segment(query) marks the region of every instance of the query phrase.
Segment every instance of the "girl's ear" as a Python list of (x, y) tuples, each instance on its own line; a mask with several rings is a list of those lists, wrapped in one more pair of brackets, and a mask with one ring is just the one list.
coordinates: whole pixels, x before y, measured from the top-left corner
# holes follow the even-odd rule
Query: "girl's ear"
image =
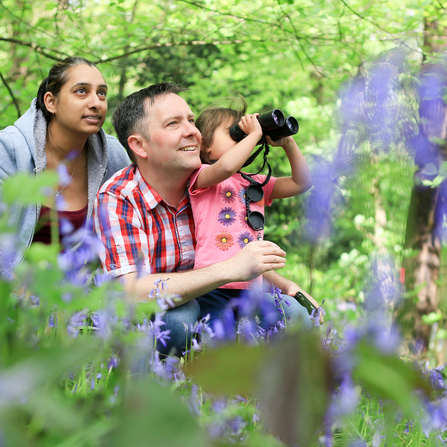
[(209, 158), (210, 152), (210, 148), (205, 149), (201, 148), (200, 155), (200, 156), (202, 163), (206, 164), (210, 164)]
[(50, 92), (46, 92), (43, 99), (44, 99), (44, 103), (48, 111), (49, 112), (53, 114), (56, 112), (56, 108), (57, 98), (54, 94)]

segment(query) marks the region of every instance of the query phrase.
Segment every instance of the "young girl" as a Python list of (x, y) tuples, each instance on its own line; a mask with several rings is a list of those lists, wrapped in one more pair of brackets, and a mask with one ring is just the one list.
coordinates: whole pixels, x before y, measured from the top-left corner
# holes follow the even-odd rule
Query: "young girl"
[[(259, 193), (260, 187), (267, 180), (265, 175), (256, 175), (252, 177), (259, 185), (252, 188), (250, 178), (239, 171), (261, 138), (263, 133), (256, 114), (245, 115), (246, 103), (244, 99), (241, 110), (229, 108), (209, 107), (197, 118), (196, 125), (202, 134), (201, 157), (203, 164), (191, 177), (189, 190), (194, 219), (196, 239), (196, 250), (195, 265), (196, 269), (230, 258), (239, 250), (252, 241), (263, 239), (263, 211), (265, 205), (271, 205), (272, 200), (295, 196), (304, 192), (311, 187), (311, 176), (306, 162), (296, 143), (292, 137), (286, 137), (274, 142), (267, 136), (267, 142), (273, 146), (281, 146), (286, 153), (290, 163), (292, 176), (280, 178), (271, 177), (257, 197), (247, 196), (247, 186)], [(252, 281), (227, 284), (198, 298), (203, 318), (209, 313), (211, 328), (231, 298), (238, 297), (242, 290), (257, 287), (262, 288), (262, 276)], [(286, 310), (286, 314), (293, 319), (308, 313), (294, 300), (290, 300), (292, 304)], [(230, 137), (229, 128), (237, 123), (247, 136), (238, 143)]]

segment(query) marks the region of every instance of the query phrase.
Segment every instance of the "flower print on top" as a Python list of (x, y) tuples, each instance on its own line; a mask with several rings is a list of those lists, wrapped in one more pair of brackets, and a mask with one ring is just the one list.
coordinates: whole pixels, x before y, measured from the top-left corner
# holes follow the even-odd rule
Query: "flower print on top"
[(230, 232), (224, 231), (220, 231), (215, 237), (216, 245), (220, 250), (225, 251), (229, 249), (230, 247), (234, 245), (234, 239)]
[(245, 205), (246, 203), (246, 188), (244, 188), (239, 191), (238, 196), (242, 204)]
[(238, 236), (237, 241), (241, 249), (246, 245), (254, 240), (254, 238), (250, 233), (249, 231), (247, 231), (240, 233)]
[(236, 222), (236, 217), (237, 215), (233, 208), (228, 207), (222, 208), (218, 215), (218, 222), (223, 225), (228, 227), (229, 226)]
[(261, 207), (264, 207), (265, 204), (264, 197), (259, 201), (257, 202), (253, 202), (257, 205)]
[(235, 201), (236, 199), (236, 192), (234, 188), (230, 186), (226, 186), (222, 189), (221, 194), (221, 196), (224, 202), (227, 203), (231, 203)]
[(248, 223), (248, 217), (246, 211), (244, 210), (243, 212), (239, 214), (239, 223), (245, 228), (249, 228)]

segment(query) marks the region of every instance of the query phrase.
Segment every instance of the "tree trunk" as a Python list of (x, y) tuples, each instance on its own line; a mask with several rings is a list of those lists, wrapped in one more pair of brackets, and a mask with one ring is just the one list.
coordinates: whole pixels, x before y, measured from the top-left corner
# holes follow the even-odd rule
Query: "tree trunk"
[[(443, 98), (444, 90), (447, 86), (447, 72), (441, 64), (425, 64), (421, 70), (421, 94), (419, 108), (420, 121), (418, 137), (414, 139), (415, 161), (418, 168), (416, 173), (407, 220), (405, 248), (411, 250), (410, 256), (405, 258), (403, 264), (405, 275), (405, 286), (410, 299), (406, 304), (406, 311), (402, 314), (404, 323), (412, 325), (412, 335), (423, 344), (423, 351), (427, 350), (431, 334), (432, 326), (424, 324), (422, 317), (437, 310), (439, 305), (438, 280), (440, 267), (442, 219), (446, 188), (443, 184), (434, 188), (427, 183), (435, 179), (445, 155), (445, 147), (447, 139), (447, 106)], [(427, 37), (424, 42), (430, 43)]]
[(417, 253), (404, 259), (403, 267), (405, 272), (405, 285), (407, 293), (412, 291), (416, 293), (410, 295), (410, 299), (417, 298), (413, 311), (413, 335), (418, 340), (422, 341), (424, 350), (428, 349), (432, 326), (423, 323), (422, 316), (438, 310), (439, 298), (437, 292), (437, 281), (439, 274), (441, 247), (440, 241), (436, 234), (435, 212), (437, 200), (437, 189), (428, 187), (422, 188), (415, 185), (413, 189), (407, 220), (407, 226), (405, 248), (409, 248)]

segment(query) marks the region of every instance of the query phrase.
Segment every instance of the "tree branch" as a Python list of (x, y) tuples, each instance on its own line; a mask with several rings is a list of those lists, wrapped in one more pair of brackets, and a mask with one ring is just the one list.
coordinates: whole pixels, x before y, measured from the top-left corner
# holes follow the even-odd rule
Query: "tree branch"
[(18, 118), (20, 118), (21, 114), (20, 108), (18, 103), (13, 93), (6, 80), (3, 76), (1, 72), (0, 73), (0, 78), (7, 89), (11, 97), (16, 109), (18, 114)]
[(212, 9), (199, 4), (192, 1), (184, 0), (178, 0), (178, 1), (192, 5), (197, 7), (198, 8), (211, 12), (216, 13), (222, 16), (228, 16), (234, 18), (235, 18), (249, 22), (259, 23), (264, 25), (268, 25), (273, 27), (277, 27), (279, 26), (275, 23), (271, 22), (267, 22), (263, 20), (255, 19), (241, 16), (230, 13), (225, 13), (218, 10)]
[(139, 53), (145, 51), (152, 50), (157, 48), (170, 47), (182, 46), (205, 45), (223, 45), (223, 44), (227, 45), (245, 43), (240, 40), (235, 40), (233, 41), (214, 41), (210, 42), (202, 41), (187, 41), (179, 43), (172, 43), (168, 42), (163, 44), (159, 43), (154, 45), (145, 47), (138, 49), (132, 50), (117, 56), (115, 56), (105, 59), (95, 61), (95, 64), (106, 63), (116, 60), (118, 60), (133, 54)]
[[(285, 12), (282, 6), (278, 0), (278, 4), (281, 10), (284, 15), (288, 20), (291, 26), (293, 31), (293, 35), (296, 39), (298, 41), (298, 45), (299, 45), (306, 58), (322, 77), (326, 77), (325, 76), (313, 61), (306, 51), (301, 41), (301, 37), (298, 33), (295, 26), (288, 13)], [(302, 67), (302, 68), (304, 72), (304, 67), (298, 52), (292, 47), (294, 52), (300, 63)], [(281, 26), (282, 30), (287, 33), (287, 31)]]
[[(384, 32), (388, 35), (393, 35), (389, 31), (379, 25), (373, 21), (359, 14), (346, 3), (345, 0), (341, 0), (342, 3), (355, 15), (363, 20), (364, 20), (370, 23), (377, 28)], [(400, 39), (394, 38), (392, 38), (393, 41), (397, 41), (398, 42), (409, 49), (409, 50), (414, 51), (414, 49), (409, 46), (404, 42)]]
[(20, 17), (16, 15), (9, 9), (3, 4), (2, 0), (0, 0), (0, 6), (10, 15), (16, 20), (21, 23), (26, 27), (30, 29), (47, 35), (53, 39), (57, 38), (56, 37), (50, 33), (44, 30), (43, 30), (31, 25), (25, 21)]
[(3, 41), (13, 43), (20, 45), (29, 47), (48, 58), (56, 61), (60, 61), (62, 59), (59, 57), (57, 57), (47, 53), (46, 51), (51, 51), (55, 53), (58, 53), (66, 57), (69, 56), (56, 50), (50, 49), (49, 50), (45, 49), (38, 45), (32, 42), (27, 42), (19, 40), (20, 39), (8, 38), (0, 37), (0, 41)]

